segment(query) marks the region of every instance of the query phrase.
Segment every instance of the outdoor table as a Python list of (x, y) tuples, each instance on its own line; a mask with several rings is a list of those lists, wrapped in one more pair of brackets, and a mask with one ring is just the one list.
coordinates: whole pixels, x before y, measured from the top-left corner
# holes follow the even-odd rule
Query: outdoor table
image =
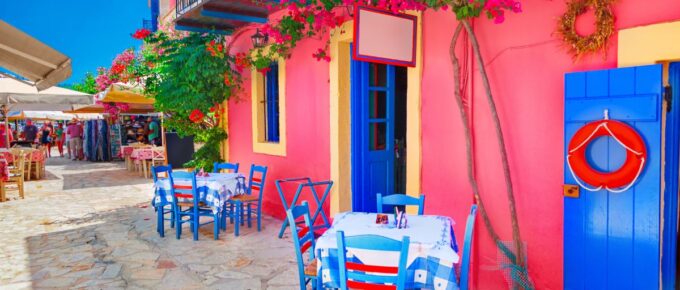
[[(246, 189), (245, 182), (245, 177), (239, 173), (209, 173), (209, 176), (196, 176), (196, 180), (199, 194), (199, 201), (205, 202), (215, 213), (221, 210), (228, 199), (240, 194), (244, 194)], [(159, 204), (163, 206), (174, 203), (171, 193), (171, 188), (169, 179), (165, 178), (157, 181), (154, 186), (155, 196), (152, 203), (155, 206)], [(191, 179), (173, 177), (174, 186), (191, 186)]]
[(2, 158), (0, 158), (0, 179), (2, 179), (2, 181), (8, 181), (9, 179), (9, 174), (10, 176), (8, 162), (6, 159)]
[[(439, 216), (416, 216), (408, 215), (407, 229), (397, 229), (394, 225), (394, 216), (389, 214), (389, 225), (380, 225), (375, 223), (376, 213), (346, 212), (336, 216), (331, 227), (317, 240), (315, 251), (318, 268), (325, 287), (339, 288), (338, 256), (336, 234), (338, 230), (344, 231), (345, 236), (368, 235), (377, 235), (401, 241), (404, 236), (410, 237), (410, 243), (407, 266), (406, 288), (446, 289), (448, 290), (457, 289), (456, 276), (453, 265), (459, 262), (458, 249), (452, 227), (454, 223), (449, 217)], [(353, 251), (350, 247), (347, 262), (352, 262), (380, 266), (394, 266), (398, 258), (399, 252), (369, 251), (365, 250)]]

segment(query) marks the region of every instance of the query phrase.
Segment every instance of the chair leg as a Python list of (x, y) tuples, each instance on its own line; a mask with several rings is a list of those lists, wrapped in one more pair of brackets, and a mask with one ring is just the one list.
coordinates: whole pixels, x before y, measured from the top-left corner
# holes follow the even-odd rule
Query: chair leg
[(192, 222), (193, 234), (193, 238), (196, 242), (198, 239), (198, 231), (200, 223), (200, 217), (198, 213), (198, 208), (194, 208), (193, 211)]
[(250, 203), (247, 206), (247, 220), (248, 228), (251, 228), (252, 226), (251, 217), (252, 219), (252, 207)]
[(259, 233), (261, 230), (261, 218), (262, 216), (261, 211), (261, 207), (262, 206), (258, 205), (257, 212), (257, 229)]
[(236, 212), (234, 213), (236, 221), (235, 222), (235, 228), (234, 232), (235, 236), (239, 236), (239, 230), (241, 222), (242, 216), (242, 205), (241, 201), (236, 201), (235, 208)]
[(175, 226), (175, 214), (173, 210), (172, 211), (172, 207), (170, 212), (171, 214), (171, 228), (174, 228)]
[(235, 207), (233, 203), (231, 203), (229, 204), (231, 215), (229, 216), (230, 222), (231, 223), (233, 224), (234, 223), (235, 211)]
[(176, 239), (180, 239), (181, 235), (182, 228), (182, 224), (180, 221), (181, 217), (178, 211), (178, 206), (174, 205), (173, 204), (173, 209), (176, 227)]
[(157, 229), (160, 235), (160, 237), (164, 237), (164, 206), (163, 208), (162, 206), (157, 208)]
[(0, 202), (2, 202), (6, 201), (6, 197), (5, 182), (1, 180), (0, 181)]
[(19, 180), (18, 184), (19, 188), (20, 198), (23, 199), (25, 198), (24, 193), (24, 182), (22, 178), (21, 180)]

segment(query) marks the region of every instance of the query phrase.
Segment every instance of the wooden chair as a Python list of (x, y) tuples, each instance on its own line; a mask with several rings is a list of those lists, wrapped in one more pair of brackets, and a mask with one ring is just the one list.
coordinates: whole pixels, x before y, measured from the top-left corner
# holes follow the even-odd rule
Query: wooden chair
[[(45, 150), (39, 149), (40, 150), (35, 150), (29, 153), (29, 157), (26, 161), (27, 169), (26, 173), (26, 178), (30, 181), (32, 175), (34, 175), (38, 181), (44, 175), (44, 171), (46, 155)], [(47, 148), (43, 146), (42, 148)]]
[(9, 167), (9, 180), (3, 183), (3, 201), (6, 197), (7, 190), (17, 190), (21, 199), (25, 199), (24, 189), (24, 185), (25, 163), (27, 155), (30, 154), (23, 150), (19, 149), (12, 149), (11, 153), (12, 151), (14, 165)]
[[(214, 238), (216, 241), (219, 237), (220, 223), (221, 219), (220, 212), (214, 213), (210, 208), (201, 208), (199, 198), (200, 198), (196, 182), (196, 176), (195, 172), (173, 172), (170, 176), (170, 180), (173, 199), (173, 210), (175, 219), (176, 231), (176, 237), (178, 240), (181, 236), (182, 226), (183, 223), (190, 223), (194, 241), (198, 239), (198, 230), (200, 226), (212, 223), (214, 224)], [(174, 184), (175, 178), (191, 179), (191, 186), (179, 186)], [(209, 216), (214, 217), (212, 221), (202, 224), (200, 222), (200, 216)], [(188, 219), (183, 219), (183, 217), (188, 217)]]
[(383, 213), (383, 205), (402, 206), (418, 206), (418, 215), (423, 215), (425, 203), (425, 195), (421, 194), (419, 198), (409, 196), (405, 194), (395, 194), (384, 196), (380, 193), (377, 194), (377, 213)]
[[(350, 289), (390, 289), (403, 290), (405, 287), (407, 267), (407, 260), (410, 241), (410, 238), (406, 236), (400, 241), (376, 235), (364, 235), (345, 237), (343, 231), (337, 231), (337, 240), (340, 288), (344, 290)], [(363, 264), (347, 260), (347, 248), (362, 250), (383, 251), (399, 252), (399, 258), (394, 266), (380, 266)]]
[(231, 163), (225, 162), (227, 163), (221, 163), (215, 162), (213, 168), (213, 173), (225, 173), (225, 171), (228, 173), (238, 173), (239, 165), (239, 163)]
[[(164, 221), (169, 220), (172, 228), (174, 228), (175, 221), (174, 216), (174, 212), (171, 204), (167, 204), (165, 205), (154, 205), (157, 213), (157, 231), (161, 237), (164, 237)], [(151, 168), (154, 185), (158, 180), (169, 179), (172, 174), (172, 166), (155, 166)], [(164, 216), (169, 213), (171, 216), (169, 219)]]
[(247, 215), (247, 222), (249, 229), (251, 226), (251, 219), (254, 212), (257, 216), (257, 226), (258, 232), (261, 231), (261, 219), (262, 213), (261, 209), (262, 203), (262, 199), (265, 183), (267, 171), (267, 166), (251, 165), (249, 179), (249, 183), (246, 194), (236, 196), (229, 200), (229, 209), (225, 213), (225, 219), (227, 214), (232, 220), (236, 220), (234, 233), (237, 237), (239, 234), (239, 226), (243, 224), (245, 215)]
[(462, 254), (460, 276), (460, 290), (467, 290), (469, 282), (469, 275), (470, 261), (472, 242), (475, 221), (476, 219), (477, 205), (473, 204), (471, 208), (470, 213), (467, 219), (466, 224), (463, 249)]
[[(321, 279), (318, 278), (317, 269), (317, 261), (314, 253), (315, 245), (314, 234), (311, 222), (309, 207), (307, 201), (303, 201), (301, 205), (290, 208), (287, 212), (287, 218), (290, 224), (295, 225), (302, 224), (302, 227), (294, 226), (290, 226), (297, 259), (300, 289), (305, 290), (307, 284), (311, 283), (313, 289), (321, 289)], [(304, 253), (308, 253), (308, 259), (304, 260)], [(299, 219), (303, 219), (303, 223), (298, 223)]]
[(148, 169), (154, 166), (159, 165), (164, 165), (165, 163), (165, 148), (163, 147), (158, 147), (155, 146), (151, 147), (152, 158), (148, 160), (141, 160), (146, 163), (145, 164), (145, 178), (149, 178), (148, 175), (149, 170)]

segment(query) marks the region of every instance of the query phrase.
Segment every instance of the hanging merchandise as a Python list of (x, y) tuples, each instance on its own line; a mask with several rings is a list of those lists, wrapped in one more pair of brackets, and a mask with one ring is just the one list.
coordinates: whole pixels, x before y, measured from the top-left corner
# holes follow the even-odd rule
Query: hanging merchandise
[(109, 126), (105, 120), (90, 120), (85, 123), (84, 134), (84, 144), (83, 146), (86, 159), (90, 161), (111, 161), (111, 150)]
[[(639, 135), (635, 129), (622, 122), (608, 119), (606, 111), (604, 120), (589, 123), (580, 128), (574, 135), (569, 143), (567, 159), (567, 164), (575, 180), (585, 189), (589, 191), (597, 191), (603, 189), (613, 192), (624, 192), (633, 186), (639, 178), (644, 168), (647, 157), (647, 150), (643, 138)], [(586, 156), (586, 151), (589, 144), (596, 139), (605, 136), (609, 136), (615, 140), (626, 149), (626, 159), (624, 164), (618, 169), (612, 172), (601, 172), (593, 168), (588, 162)], [(580, 182), (582, 181), (594, 187), (592, 188), (588, 187)]]
[(114, 123), (109, 127), (110, 131), (111, 156), (115, 158), (121, 158), (121, 148), (122, 144), (121, 131), (121, 125), (118, 123)]

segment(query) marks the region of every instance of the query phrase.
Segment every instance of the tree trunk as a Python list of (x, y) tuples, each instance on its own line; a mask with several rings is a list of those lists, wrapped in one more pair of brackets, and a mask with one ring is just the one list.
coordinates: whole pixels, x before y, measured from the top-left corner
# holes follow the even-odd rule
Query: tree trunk
[(479, 65), (480, 74), (482, 78), (482, 82), (486, 92), (486, 97), (491, 113), (501, 157), (503, 172), (506, 185), (506, 191), (511, 218), (511, 222), (513, 235), (513, 241), (517, 257), (516, 265), (524, 267), (524, 257), (521, 237), (516, 209), (513, 186), (504, 137), (493, 96), (491, 90), (483, 59), (480, 51), (479, 44), (472, 28), (467, 20), (461, 20), (470, 38), (476, 60)]

